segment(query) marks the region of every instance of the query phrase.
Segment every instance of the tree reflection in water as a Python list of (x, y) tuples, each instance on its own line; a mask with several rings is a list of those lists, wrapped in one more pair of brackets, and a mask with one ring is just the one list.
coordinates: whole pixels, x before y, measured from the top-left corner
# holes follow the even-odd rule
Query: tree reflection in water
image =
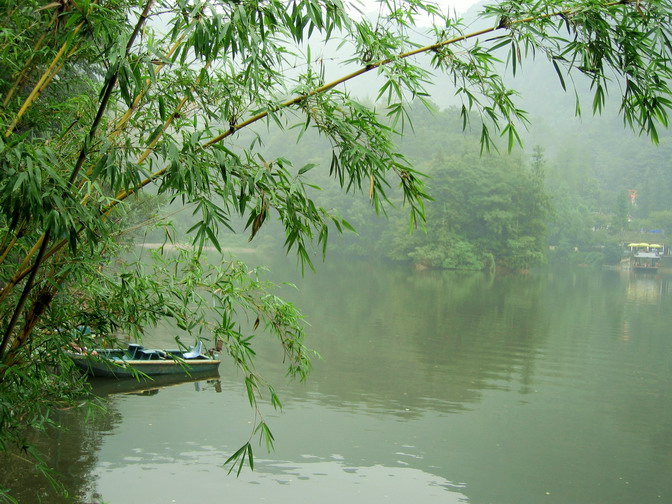
[[(155, 396), (164, 388), (192, 381), (197, 391), (205, 386), (213, 388), (217, 392), (221, 392), (221, 384), (218, 374), (211, 377), (200, 377), (196, 380), (182, 377), (164, 377), (152, 380), (141, 380), (91, 379), (92, 390), (98, 399), (92, 406), (83, 404), (79, 407), (55, 412), (54, 424), (59, 427), (49, 426), (42, 432), (33, 432), (28, 436), (27, 443), (31, 448), (0, 454), (0, 487), (8, 490), (10, 495), (21, 504), (44, 503), (54, 504), (97, 503), (105, 500), (96, 491), (95, 469), (98, 464), (98, 456), (104, 437), (113, 433), (122, 421), (122, 416), (117, 407), (115, 398), (119, 393), (141, 396)], [(44, 462), (44, 467), (52, 469), (43, 473), (36, 469), (29, 456), (34, 448)]]

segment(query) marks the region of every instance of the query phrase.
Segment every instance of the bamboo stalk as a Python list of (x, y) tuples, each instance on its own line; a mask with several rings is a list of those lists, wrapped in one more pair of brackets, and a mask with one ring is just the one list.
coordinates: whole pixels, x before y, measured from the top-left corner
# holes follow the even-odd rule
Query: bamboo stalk
[[(536, 16), (531, 16), (510, 22), (503, 26), (494, 26), (432, 44), (399, 54), (395, 59), (386, 59), (375, 62), (322, 86), (317, 88), (306, 94), (295, 97), (282, 103), (272, 110), (264, 111), (235, 126), (205, 143), (201, 147), (206, 148), (228, 137), (238, 130), (267, 117), (269, 113), (284, 109), (301, 102), (308, 98), (325, 92), (339, 85), (399, 59), (405, 59), (420, 54), (435, 51), (444, 47), (503, 29), (507, 29), (511, 26), (528, 23), (540, 19), (546, 19), (554, 17), (566, 16), (575, 12), (572, 8)], [(640, 0), (619, 0), (607, 3), (602, 7), (612, 7), (618, 5), (635, 3)]]
[[(111, 140), (120, 134), (123, 128), (130, 119), (139, 106), (142, 99), (150, 87), (152, 80), (147, 78), (146, 83), (146, 87), (140, 91), (129, 108), (119, 120), (107, 139)], [(186, 36), (182, 33), (164, 57), (169, 59), (179, 47)], [(165, 63), (161, 62), (154, 70), (154, 75), (157, 76), (161, 70), (165, 67)], [(84, 207), (91, 195), (88, 194), (82, 199), (81, 203)], [(93, 166), (86, 171), (87, 176), (90, 176), (93, 170)], [(81, 189), (85, 183), (83, 179), (77, 189)], [(167, 126), (162, 129), (160, 136), (164, 133), (167, 128)]]
[(44, 233), (33, 246), (26, 255), (17, 269), (17, 272), (12, 276), (4, 287), (0, 291), (0, 304), (4, 301), (14, 287), (29, 273), (32, 268), (29, 264), (32, 258), (42, 245), (44, 238)]
[[(39, 98), (40, 95), (48, 85), (51, 81), (58, 73), (63, 66), (65, 62), (61, 60), (61, 62), (54, 72), (50, 75), (48, 79), (44, 81), (41, 87), (37, 91), (35, 95), (35, 99)], [(4, 255), (3, 258), (0, 258), (0, 263), (1, 265), (4, 259)], [(13, 248), (14, 243), (10, 245), (10, 250), (12, 246)], [(74, 47), (70, 54), (76, 49)], [(10, 251), (8, 250), (5, 252), (7, 253)]]
[[(144, 162), (149, 155), (153, 152), (153, 149), (161, 137), (170, 126), (176, 117), (188, 101), (188, 97), (183, 97), (178, 105), (170, 116), (164, 123), (162, 129), (147, 147), (135, 163), (139, 164)], [(7, 285), (13, 287), (30, 273), (31, 267), (24, 267), (28, 261), (24, 260), (17, 273)], [(69, 240), (62, 239), (54, 245), (45, 255), (43, 260), (47, 260), (66, 246)], [(108, 216), (116, 205), (108, 205), (109, 208), (105, 209), (100, 213), (102, 217)], [(124, 190), (117, 194), (116, 199), (120, 201), (124, 199), (128, 196)], [(0, 303), (5, 298), (9, 291), (5, 289), (6, 290), (0, 291)], [(81, 205), (86, 205), (90, 195), (87, 194), (81, 201)], [(200, 80), (199, 75), (191, 89), (194, 90)], [(209, 60), (204, 67), (206, 71), (213, 63)]]
[[(148, 90), (151, 83), (151, 79), (146, 79), (146, 87), (140, 91), (129, 108), (119, 120), (108, 138), (110, 140), (119, 135), (126, 124), (138, 107), (142, 99)], [(165, 56), (165, 58), (170, 58), (179, 47), (184, 39), (185, 35), (181, 34)], [(155, 77), (165, 66), (165, 63), (160, 63), (154, 70)], [(85, 205), (91, 195), (86, 195), (80, 204)], [(91, 175), (93, 167), (90, 167), (87, 171), (87, 176)], [(85, 182), (83, 181), (79, 184), (78, 189), (82, 187)], [(165, 132), (166, 128), (165, 126), (161, 133), (161, 136)]]
[[(46, 86), (53, 78), (56, 75), (54, 71), (70, 44), (70, 41), (66, 41), (61, 47), (55, 56), (47, 69), (42, 75), (34, 87), (32, 91), (25, 100), (22, 106), (15, 116), (13, 120), (5, 133), (6, 138), (10, 136), (22, 117), (39, 96)], [(85, 24), (82, 22), (73, 29), (73, 34), (77, 34)], [(60, 70), (61, 66), (60, 65), (56, 71)]]
[[(120, 134), (123, 127), (128, 121), (134, 112), (138, 107), (140, 102), (148, 90), (151, 84), (151, 79), (147, 79), (146, 82), (147, 86), (141, 90), (134, 100), (131, 106), (119, 121), (110, 135), (111, 138)], [(170, 50), (165, 54), (164, 58), (169, 60), (181, 44), (186, 36), (183, 31), (174, 43)], [(165, 67), (166, 63), (162, 62), (155, 67), (154, 72), (155, 76), (159, 74), (161, 70)], [(192, 21), (188, 26), (201, 16), (206, 5), (204, 4)]]
[[(148, 156), (152, 153), (154, 148), (165, 132), (172, 124), (183, 108), (189, 101), (188, 97), (183, 97), (170, 116), (164, 123), (161, 130), (145, 149), (136, 162), (136, 164), (140, 164), (144, 162)], [(85, 205), (90, 197), (89, 193), (82, 199), (81, 204)], [(200, 80), (200, 75), (195, 82), (191, 89), (193, 91)], [(212, 62), (208, 61), (204, 67), (206, 71), (210, 66)], [(126, 191), (121, 191), (115, 198), (118, 198), (119, 194), (122, 194)], [(109, 213), (102, 213), (103, 217)]]
[[(7, 106), (12, 97), (23, 81), (26, 76), (30, 73), (31, 67), (30, 65), (41, 47), (43, 42), (49, 32), (45, 30), (40, 37), (33, 48), (30, 56), (10, 89), (5, 96), (2, 102), (3, 106)], [(50, 27), (58, 18), (58, 12), (54, 11), (52, 17), (47, 26)]]
[[(8, 324), (0, 344), (0, 362), (4, 362), (4, 358), (5, 352), (12, 338), (12, 334), (34, 284), (35, 278), (47, 248), (51, 231), (49, 227), (42, 238), (42, 242), (34, 264), (31, 269), (30, 274)], [(2, 290), (4, 295), (5, 289)]]
[[(133, 104), (120, 120), (110, 136), (110, 138), (121, 132), (121, 130), (125, 124), (130, 118), (136, 109), (148, 88), (144, 88), (135, 99)], [(24, 260), (18, 270), (18, 274), (7, 283), (11, 286), (9, 290), (0, 291), (0, 301), (2, 301), (11, 288), (25, 276), (22, 270), (30, 259), (37, 249), (34, 246), (29, 254)], [(35, 99), (33, 101), (37, 99), (41, 93), (60, 70), (65, 62), (61, 62), (54, 72), (45, 80), (42, 83), (35, 95)], [(182, 33), (165, 56), (165, 58), (170, 58), (179, 47), (186, 36)], [(161, 64), (154, 70), (156, 76), (165, 65), (165, 63), (161, 63)], [(0, 265), (9, 252), (8, 248), (0, 258)], [(81, 201), (82, 205), (85, 205), (89, 197), (88, 195)], [(73, 54), (76, 49), (76, 47), (69, 52), (68, 57)], [(9, 246), (10, 250), (16, 240), (13, 240)], [(90, 168), (86, 175), (90, 175), (92, 169)], [(149, 85), (152, 81), (147, 78), (147, 84)], [(79, 185), (78, 189), (81, 189), (83, 182)], [(168, 128), (165, 126), (161, 134)], [(144, 161), (148, 154), (141, 159)], [(38, 46), (37, 44), (34, 50), (37, 50)], [(211, 64), (207, 63), (206, 68)], [(42, 38), (47, 34), (45, 33)]]
[(17, 240), (17, 237), (18, 236), (14, 235), (7, 246), (4, 249), (1, 255), (0, 256), (0, 266), (3, 263), (13, 246)]
[(34, 47), (31, 55), (16, 79), (10, 90), (6, 93), (2, 103), (2, 105), (6, 107), (14, 94), (23, 81), (26, 76), (31, 68), (31, 64), (47, 34), (45, 31), (40, 37)]
[[(17, 353), (25, 344), (29, 338), (32, 331), (37, 324), (40, 318), (49, 305), (56, 294), (57, 290), (52, 284), (43, 289), (37, 294), (28, 314), (26, 315), (24, 324), (19, 333), (14, 338), (10, 338), (9, 348), (3, 360), (6, 366), (10, 367), (17, 362)], [(57, 286), (60, 282), (56, 281), (55, 283)], [(3, 355), (1, 351), (0, 355)]]
[[(95, 137), (97, 129), (107, 108), (112, 92), (118, 79), (118, 72), (115, 72), (110, 78), (106, 85), (97, 113), (93, 121), (88, 134), (87, 139), (84, 143), (70, 177), (69, 181), (70, 185), (74, 183), (88, 155), (90, 146)], [(127, 43), (125, 53), (127, 56), (130, 51), (141, 28), (144, 24), (148, 16), (150, 9), (156, 0), (147, 0), (145, 7)]]
[[(167, 129), (172, 125), (173, 121), (179, 114), (183, 108), (188, 103), (189, 99), (186, 95), (176, 107), (174, 111), (164, 123), (164, 125), (160, 133), (153, 139), (135, 163), (140, 164), (145, 161), (148, 156), (152, 153), (154, 148)], [(200, 82), (200, 75), (198, 76), (192, 86), (190, 91), (194, 91)], [(208, 61), (202, 69), (206, 71), (210, 68), (212, 61)]]

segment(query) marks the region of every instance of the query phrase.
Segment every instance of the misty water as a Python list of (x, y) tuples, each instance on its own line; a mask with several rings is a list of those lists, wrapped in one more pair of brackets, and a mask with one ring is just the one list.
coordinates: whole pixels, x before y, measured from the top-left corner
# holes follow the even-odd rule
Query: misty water
[[(277, 440), (273, 454), (256, 444), (255, 472), (244, 469), (237, 479), (222, 466), (227, 457), (249, 438), (254, 418), (239, 378), (224, 360), (220, 379), (185, 383), (142, 393), (106, 395), (112, 385), (96, 385), (108, 403), (109, 415), (97, 415), (88, 423), (80, 410), (64, 412), (61, 419), (69, 429), (41, 442), (50, 462), (63, 473), (68, 490), (82, 502), (104, 502), (112, 504), (243, 502), (303, 503), (384, 503), (563, 504), (672, 503), (672, 277), (639, 275), (628, 272), (584, 270), (533, 273), (525, 276), (411, 270), (375, 264), (328, 262), (302, 279), (283, 267), (274, 276), (290, 275), (300, 290), (283, 289), (283, 294), (297, 302), (310, 321), (310, 345), (322, 355), (307, 383), (287, 383), (272, 344), (261, 344), (260, 368), (276, 385), (285, 405), (282, 414), (262, 408)], [(21, 502), (59, 502), (43, 481), (20, 470), (7, 472)], [(159, 331), (150, 343), (168, 342), (172, 334)]]

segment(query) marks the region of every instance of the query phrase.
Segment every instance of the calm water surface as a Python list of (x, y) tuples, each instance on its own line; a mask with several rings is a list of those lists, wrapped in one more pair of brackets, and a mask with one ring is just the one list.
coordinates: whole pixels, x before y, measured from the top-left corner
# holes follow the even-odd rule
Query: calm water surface
[[(281, 415), (266, 407), (264, 412), (277, 440), (275, 453), (258, 446), (255, 471), (229, 477), (223, 463), (229, 455), (249, 438), (254, 418), (236, 374), (222, 364), (221, 379), (182, 384), (150, 392), (109, 396), (110, 415), (98, 415), (88, 424), (79, 410), (62, 415), (70, 430), (44, 442), (51, 461), (64, 475), (69, 491), (81, 501), (113, 504), (242, 502), (305, 503), (356, 503), (591, 504), (672, 503), (672, 277), (640, 276), (613, 271), (581, 271), (513, 276), (411, 271), (368, 264), (328, 264), (297, 282), (300, 291), (286, 290), (283, 294), (298, 302), (310, 322), (311, 344), (322, 356), (307, 384), (286, 383), (271, 344), (261, 342), (260, 369), (278, 385), (285, 407)], [(21, 502), (58, 502), (47, 486), (20, 473)], [(171, 335), (159, 331), (149, 343), (162, 345)]]

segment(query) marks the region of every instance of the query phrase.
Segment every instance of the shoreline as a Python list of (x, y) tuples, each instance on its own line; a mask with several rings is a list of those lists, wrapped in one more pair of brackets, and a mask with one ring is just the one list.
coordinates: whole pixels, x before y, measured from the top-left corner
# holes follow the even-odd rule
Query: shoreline
[[(193, 250), (197, 247), (187, 244), (161, 243), (143, 243), (141, 244), (136, 244), (136, 246), (147, 249), (157, 249), (162, 248), (166, 250)], [(222, 252), (237, 253), (256, 254), (258, 251), (254, 248), (232, 247), (221, 247)], [(219, 251), (213, 246), (203, 246), (202, 251), (215, 252)]]

